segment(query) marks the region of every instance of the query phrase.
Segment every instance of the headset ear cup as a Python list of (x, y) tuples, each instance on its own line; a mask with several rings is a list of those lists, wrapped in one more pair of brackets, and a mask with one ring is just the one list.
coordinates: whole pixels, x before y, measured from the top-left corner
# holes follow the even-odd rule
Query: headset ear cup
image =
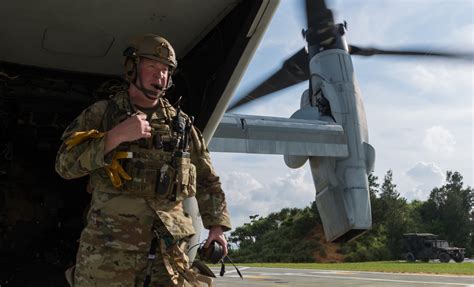
[(198, 253), (201, 260), (210, 262), (214, 264), (218, 263), (222, 258), (223, 256), (223, 248), (220, 244), (215, 241), (213, 241), (208, 248), (204, 249), (202, 247), (198, 249)]
[(220, 244), (215, 241), (213, 241), (211, 245), (212, 247), (212, 252), (210, 258), (211, 263), (215, 264), (217, 263), (222, 259), (223, 255), (223, 248)]
[(134, 83), (136, 80), (137, 74), (137, 70), (136, 59), (133, 57), (127, 57), (124, 64), (125, 75), (124, 76), (126, 81), (130, 83)]

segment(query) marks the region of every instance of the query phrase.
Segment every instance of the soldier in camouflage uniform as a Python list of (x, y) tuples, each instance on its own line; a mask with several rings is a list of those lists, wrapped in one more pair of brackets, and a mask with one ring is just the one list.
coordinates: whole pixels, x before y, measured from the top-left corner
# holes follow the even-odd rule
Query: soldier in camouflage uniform
[(186, 255), (186, 240), (195, 233), (190, 216), (184, 212), (182, 201), (189, 197), (196, 196), (204, 227), (210, 230), (206, 245), (214, 240), (218, 241), (227, 252), (227, 243), (223, 233), (231, 228), (224, 192), (212, 166), (206, 145), (201, 134), (192, 124), (191, 118), (172, 106), (163, 96), (171, 84), (171, 74), (177, 65), (174, 49), (164, 38), (149, 34), (136, 39), (126, 51), (126, 78), (130, 84), (128, 91), (119, 92), (108, 100), (100, 101), (87, 108), (71, 123), (62, 136), (63, 143), (57, 155), (56, 170), (63, 178), (70, 179), (90, 175), (90, 184), (93, 190), (87, 224), (81, 235), (73, 286), (181, 286), (195, 280)]

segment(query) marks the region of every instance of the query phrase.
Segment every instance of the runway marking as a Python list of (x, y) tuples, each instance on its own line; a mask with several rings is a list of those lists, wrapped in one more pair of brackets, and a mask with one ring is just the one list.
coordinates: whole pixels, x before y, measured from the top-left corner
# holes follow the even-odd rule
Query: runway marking
[(328, 275), (337, 274), (345, 275), (350, 274), (357, 274), (357, 272), (352, 271), (334, 270), (323, 270), (321, 271), (312, 271), (309, 273), (318, 274), (330, 274)]
[[(297, 273), (272, 273), (258, 272), (254, 271), (251, 273), (257, 273), (263, 276), (297, 276), (310, 277), (325, 278), (344, 279), (368, 281), (390, 282), (401, 283), (429, 284), (436, 285), (447, 285), (466, 286), (470, 287), (473, 285), (466, 283), (444, 282), (422, 281), (402, 280), (394, 279), (372, 278), (368, 278), (349, 276), (333, 276), (317, 275)], [(233, 275), (228, 276), (231, 277), (237, 277), (239, 276)]]
[[(240, 270), (241, 271), (251, 268), (252, 267), (243, 267), (238, 269)], [(233, 269), (232, 270), (225, 273), (226, 274), (227, 274), (231, 273), (236, 272), (235, 268)]]
[(247, 278), (254, 279), (262, 279), (269, 278), (271, 277), (263, 276), (252, 275), (244, 277), (247, 279)]
[(474, 278), (474, 276), (462, 274), (444, 274), (422, 273), (416, 273), (394, 272), (370, 271), (345, 270), (337, 270), (315, 269), (305, 269), (303, 268), (299, 269), (287, 268), (265, 267), (252, 267), (262, 269), (279, 270), (293, 270), (308, 271), (316, 273), (323, 273), (323, 274), (327, 272), (329, 274), (333, 273), (346, 274), (382, 274), (415, 276), (422, 276), (435, 277), (433, 276), (442, 277), (446, 277), (459, 278), (457, 277), (466, 278)]
[[(410, 276), (414, 276), (437, 277), (458, 278), (458, 277), (467, 278), (473, 278), (474, 280), (474, 276), (462, 274), (444, 274), (424, 273), (415, 273), (401, 272), (397, 272), (369, 271), (346, 271), (353, 274), (382, 274), (397, 275)], [(340, 273), (347, 272), (343, 270), (342, 270), (339, 270)], [(304, 269), (307, 270), (312, 270), (310, 269)], [(338, 270), (332, 270), (334, 271), (338, 271)]]

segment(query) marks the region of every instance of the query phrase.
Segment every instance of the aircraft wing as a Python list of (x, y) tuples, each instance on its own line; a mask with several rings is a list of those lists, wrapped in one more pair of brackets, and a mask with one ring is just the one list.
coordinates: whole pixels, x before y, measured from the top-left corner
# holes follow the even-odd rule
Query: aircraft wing
[(317, 156), (344, 157), (348, 156), (348, 151), (345, 134), (341, 126), (323, 121), (313, 120), (290, 119), (286, 118), (231, 114), (225, 114), (218, 126), (208, 146), (211, 151), (220, 152), (271, 154), (296, 155)]

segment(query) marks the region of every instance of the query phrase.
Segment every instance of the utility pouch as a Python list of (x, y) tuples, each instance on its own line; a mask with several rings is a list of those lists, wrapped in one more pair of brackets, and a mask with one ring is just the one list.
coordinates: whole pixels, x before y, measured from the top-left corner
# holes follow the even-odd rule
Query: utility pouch
[(137, 161), (130, 164), (129, 171), (133, 179), (125, 183), (123, 190), (126, 192), (144, 196), (153, 196), (155, 192), (156, 185), (158, 176), (158, 172), (155, 168), (149, 167), (141, 162)]
[(158, 176), (158, 182), (156, 186), (156, 193), (157, 197), (164, 199), (167, 198), (169, 199), (173, 197), (174, 191), (176, 187), (175, 181), (176, 175), (176, 171), (172, 166), (168, 164), (164, 164), (161, 168), (159, 173)]
[(145, 179), (142, 183), (141, 190), (141, 192), (147, 195), (154, 195), (156, 187), (156, 183), (159, 175), (158, 176), (158, 171), (155, 169), (152, 169), (148, 168), (144, 170)]
[(123, 189), (127, 191), (128, 192), (136, 193), (140, 192), (144, 179), (144, 173), (145, 169), (143, 163), (139, 161), (134, 161), (136, 162), (129, 162), (128, 165), (127, 170), (129, 174), (132, 178), (132, 180), (128, 182), (126, 182)]
[(175, 167), (177, 172), (176, 179), (176, 200), (181, 201), (187, 198), (195, 195), (196, 191), (195, 192), (196, 180), (196, 170), (195, 166), (191, 162), (189, 154), (190, 153), (184, 152), (174, 158)]
[(188, 193), (188, 197), (192, 197), (196, 195), (196, 186), (197, 184), (196, 179), (197, 177), (196, 172), (196, 168), (194, 164), (190, 164), (189, 176)]

